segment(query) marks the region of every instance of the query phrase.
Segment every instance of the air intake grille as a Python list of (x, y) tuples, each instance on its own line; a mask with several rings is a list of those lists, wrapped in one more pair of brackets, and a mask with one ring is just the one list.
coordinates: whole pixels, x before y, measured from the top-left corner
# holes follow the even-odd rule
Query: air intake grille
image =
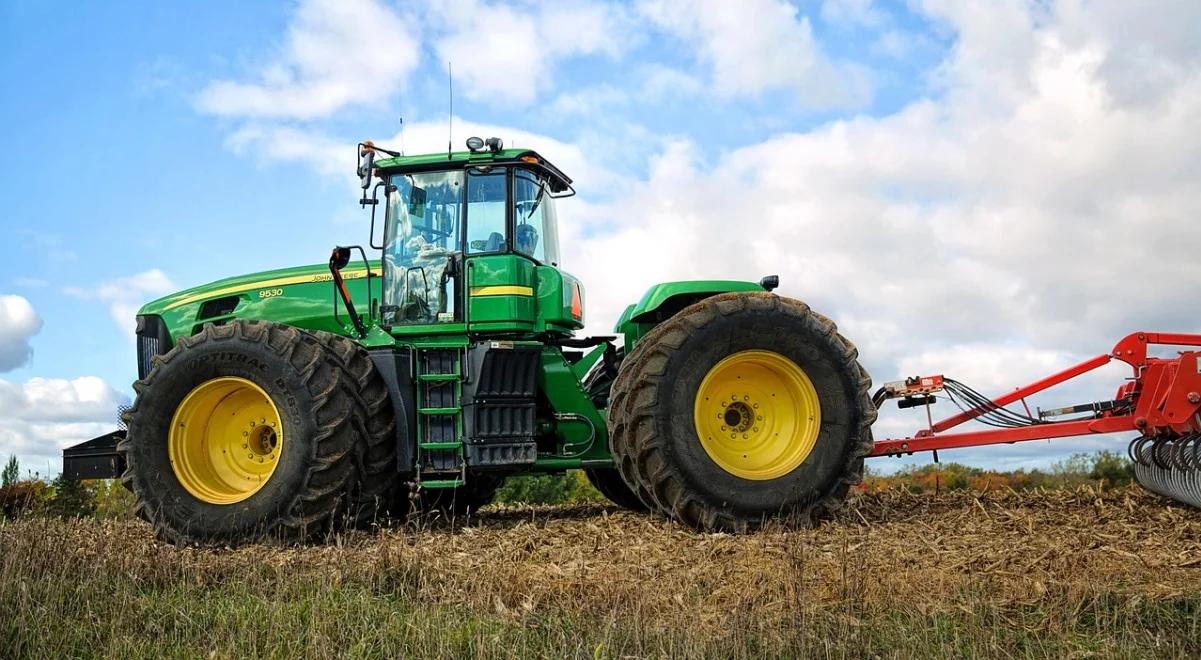
[(148, 374), (152, 367), (152, 358), (160, 353), (160, 340), (156, 337), (150, 337), (142, 336), (137, 339), (139, 339), (138, 360), (139, 363), (138, 368), (139, 378), (143, 378)]
[(138, 375), (139, 379), (145, 378), (153, 366), (153, 357), (169, 351), (171, 347), (171, 340), (164, 323), (160, 317), (154, 316), (137, 316), (137, 349)]

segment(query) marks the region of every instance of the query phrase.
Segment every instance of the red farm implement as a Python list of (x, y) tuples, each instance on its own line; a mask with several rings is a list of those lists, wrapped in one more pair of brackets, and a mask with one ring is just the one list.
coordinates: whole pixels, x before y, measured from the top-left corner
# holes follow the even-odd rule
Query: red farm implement
[[(1149, 357), (1149, 346), (1201, 347), (1201, 334), (1138, 332), (1121, 339), (1111, 351), (990, 400), (963, 384), (941, 375), (917, 377), (887, 384), (874, 395), (877, 406), (889, 399), (897, 399), (900, 408), (926, 407), (929, 424), (908, 438), (877, 440), (870, 456), (887, 456), (1025, 441), (1128, 432), (1139, 433), (1128, 448), (1139, 484), (1150, 490), (1181, 502), (1201, 507), (1201, 363), (1198, 350), (1183, 350), (1174, 358)], [(1133, 376), (1118, 388), (1114, 399), (1032, 412), (1025, 399), (1111, 363), (1115, 359), (1127, 363), (1133, 370)], [(960, 413), (935, 422), (929, 410), (939, 392), (959, 407)], [(952, 432), (948, 431), (974, 420), (994, 428)], [(1007, 407), (1021, 402), (1021, 412)]]

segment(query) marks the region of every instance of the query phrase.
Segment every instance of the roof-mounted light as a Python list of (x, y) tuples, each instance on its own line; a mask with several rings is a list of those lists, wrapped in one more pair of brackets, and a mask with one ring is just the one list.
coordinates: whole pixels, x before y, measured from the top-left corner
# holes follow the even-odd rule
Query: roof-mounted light
[(466, 145), (471, 153), (476, 153), (483, 149), (485, 145), (484, 139), (474, 136), (468, 138), (466, 141)]
[(490, 137), (484, 143), (493, 154), (498, 154), (503, 148), (503, 141), (497, 137)]

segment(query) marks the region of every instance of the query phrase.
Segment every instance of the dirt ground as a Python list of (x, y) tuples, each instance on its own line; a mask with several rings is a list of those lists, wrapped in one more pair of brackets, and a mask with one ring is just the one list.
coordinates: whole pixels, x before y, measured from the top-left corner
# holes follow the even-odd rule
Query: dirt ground
[[(652, 515), (635, 514), (600, 505), (491, 507), (472, 520), (379, 530), (303, 547), (258, 546), (215, 550), (181, 549), (156, 542), (141, 522), (18, 522), (0, 526), (0, 578), (9, 581), (86, 571), (143, 584), (184, 585), (191, 589), (227, 588), (231, 580), (247, 580), (270, 593), (282, 580), (299, 578), (328, 585), (367, 585), (372, 592), (523, 625), (533, 617), (564, 616), (597, 621), (636, 622), (640, 630), (681, 631), (715, 640), (728, 633), (771, 635), (811, 623), (837, 627), (839, 635), (868, 645), (839, 647), (865, 650), (893, 643), (886, 639), (859, 640), (856, 628), (871, 626), (873, 636), (885, 634), (878, 622), (896, 620), (897, 635), (927, 621), (971, 622), (981, 635), (996, 635), (997, 625), (1034, 636), (1060, 635), (1068, 642), (1083, 635), (1082, 649), (1106, 644), (1087, 635), (1119, 634), (1134, 654), (1159, 645), (1163, 636), (1173, 656), (1201, 648), (1201, 627), (1193, 610), (1201, 600), (1201, 512), (1176, 506), (1136, 488), (1103, 491), (1084, 488), (1076, 491), (909, 494), (898, 492), (855, 495), (837, 519), (813, 529), (772, 528), (747, 536), (698, 534)], [(1144, 609), (1167, 605), (1171, 619), (1192, 624), (1147, 622)], [(968, 631), (912, 648), (956, 648)], [(978, 647), (1028, 649), (1010, 637)], [(4, 584), (0, 584), (0, 603), (16, 596)], [(51, 569), (43, 557), (56, 557)]]

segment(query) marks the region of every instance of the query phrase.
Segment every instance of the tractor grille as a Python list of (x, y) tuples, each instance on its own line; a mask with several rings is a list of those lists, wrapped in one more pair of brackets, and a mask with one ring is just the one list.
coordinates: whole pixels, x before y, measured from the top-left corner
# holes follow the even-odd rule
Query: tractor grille
[(166, 352), (172, 347), (170, 336), (161, 318), (157, 316), (137, 316), (137, 349), (138, 375), (139, 379), (146, 378), (153, 366), (153, 357)]

